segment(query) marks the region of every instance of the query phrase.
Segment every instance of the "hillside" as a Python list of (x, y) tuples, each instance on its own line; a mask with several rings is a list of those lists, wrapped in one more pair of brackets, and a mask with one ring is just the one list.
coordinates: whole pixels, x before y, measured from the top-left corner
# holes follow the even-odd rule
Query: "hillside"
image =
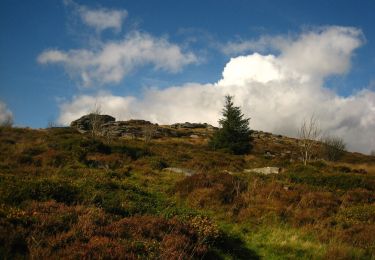
[[(76, 124), (65, 128), (29, 129), (0, 127), (0, 259), (22, 258), (48, 259), (53, 258), (180, 259), (375, 259), (375, 157), (346, 152), (339, 161), (333, 162), (317, 159), (304, 166), (299, 159), (298, 140), (253, 130), (254, 149), (248, 155), (234, 155), (209, 149), (207, 142), (215, 128), (204, 124), (178, 124), (170, 126), (158, 126), (145, 121), (117, 122), (113, 119), (108, 122), (101, 122), (102, 127), (95, 133), (84, 129), (84, 124)], [(281, 169), (279, 174), (262, 174), (253, 168), (276, 167)], [(318, 150), (321, 144), (315, 143)]]

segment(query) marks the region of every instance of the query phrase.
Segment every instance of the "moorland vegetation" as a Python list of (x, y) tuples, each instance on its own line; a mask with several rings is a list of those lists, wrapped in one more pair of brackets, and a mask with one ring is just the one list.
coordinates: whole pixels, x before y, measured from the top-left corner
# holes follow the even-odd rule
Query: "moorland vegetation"
[[(110, 140), (105, 136), (82, 133), (71, 127), (52, 127), (38, 130), (5, 126), (0, 128), (0, 259), (24, 258), (41, 259), (59, 258), (74, 259), (81, 258), (142, 259), (375, 259), (375, 157), (340, 150), (340, 156), (329, 161), (325, 143), (314, 142), (311, 159), (305, 165), (301, 159), (299, 140), (257, 131), (251, 131), (251, 152), (238, 154), (227, 149), (213, 149), (209, 144), (217, 130), (177, 128), (179, 135), (154, 138), (147, 137), (115, 137)], [(268, 175), (252, 172), (252, 168), (275, 166), (282, 168), (282, 172)], [(167, 170), (172, 168), (189, 169), (193, 174)]]

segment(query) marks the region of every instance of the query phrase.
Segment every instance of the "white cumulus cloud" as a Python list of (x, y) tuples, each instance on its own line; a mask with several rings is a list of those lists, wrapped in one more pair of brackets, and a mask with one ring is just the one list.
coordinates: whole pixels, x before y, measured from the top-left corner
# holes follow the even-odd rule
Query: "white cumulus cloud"
[(94, 9), (83, 5), (80, 5), (71, 0), (64, 0), (64, 4), (73, 8), (75, 12), (80, 18), (84, 24), (95, 29), (99, 33), (107, 29), (112, 29), (116, 32), (120, 32), (122, 28), (123, 20), (128, 16), (128, 12), (126, 10), (122, 10), (103, 8), (104, 7)]
[(11, 111), (9, 110), (4, 102), (0, 101), (0, 125), (6, 124), (13, 123), (13, 115)]
[(111, 83), (118, 83), (130, 72), (134, 69), (146, 65), (153, 65), (155, 70), (161, 70), (173, 73), (180, 71), (183, 67), (189, 64), (195, 63), (199, 60), (193, 52), (185, 52), (176, 44), (170, 42), (164, 37), (159, 38), (151, 36), (150, 34), (135, 31), (126, 35), (124, 39), (120, 41), (110, 41), (105, 43), (98, 49), (77, 49), (66, 51), (56, 50), (45, 50), (37, 58), (38, 62), (42, 64), (61, 64), (72, 78), (78, 80), (81, 85), (89, 87), (95, 84), (101, 85)]
[(106, 29), (112, 28), (113, 29), (117, 31), (121, 31), (123, 19), (127, 16), (127, 11), (123, 10), (113, 10), (105, 9), (93, 10), (85, 8), (81, 8), (80, 12), (82, 20), (89, 26), (93, 27), (98, 31), (100, 32)]
[(241, 107), (246, 116), (251, 117), (251, 128), (292, 136), (295, 136), (303, 119), (314, 114), (319, 121), (322, 129), (328, 134), (336, 135), (345, 139), (350, 150), (363, 152), (367, 153), (375, 147), (375, 92), (367, 89), (346, 97), (339, 95), (324, 85), (324, 79), (331, 75), (347, 73), (350, 68), (351, 58), (355, 49), (363, 44), (363, 37), (361, 31), (355, 28), (334, 26), (317, 29), (303, 33), (292, 40), (286, 37), (280, 41), (278, 55), (262, 55), (258, 53), (254, 53), (233, 58), (228, 62), (223, 70), (222, 78), (216, 82), (206, 84), (190, 83), (180, 86), (173, 86), (163, 89), (146, 89), (141, 98), (116, 96), (108, 92), (101, 92), (94, 96), (83, 95), (74, 97), (71, 101), (61, 104), (61, 114), (58, 122), (65, 124), (89, 112), (97, 102), (101, 105), (103, 112), (113, 115), (119, 120), (124, 120), (132, 118), (140, 118), (159, 123), (171, 123), (184, 121), (205, 122), (216, 125), (221, 113), (223, 98), (226, 94), (235, 95), (235, 103)]

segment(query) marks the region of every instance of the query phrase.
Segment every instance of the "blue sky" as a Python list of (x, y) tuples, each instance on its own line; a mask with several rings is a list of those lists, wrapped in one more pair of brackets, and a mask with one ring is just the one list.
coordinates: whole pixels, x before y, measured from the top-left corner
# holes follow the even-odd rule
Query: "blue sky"
[[(70, 120), (91, 111), (98, 104), (104, 113), (109, 113), (122, 120), (139, 117), (160, 123), (171, 123), (175, 121), (206, 121), (214, 124), (220, 116), (223, 95), (232, 94), (251, 120), (254, 128), (293, 136), (300, 121), (313, 114), (318, 116), (326, 133), (344, 136), (352, 150), (367, 152), (375, 148), (375, 120), (374, 116), (375, 60), (374, 1), (210, 1), (121, 1), (39, 0), (35, 1), (17, 0), (1, 0), (0, 6), (0, 119), (11, 115), (17, 126), (46, 127), (49, 121), (67, 125)], [(357, 142), (357, 135), (363, 136), (363, 140)]]

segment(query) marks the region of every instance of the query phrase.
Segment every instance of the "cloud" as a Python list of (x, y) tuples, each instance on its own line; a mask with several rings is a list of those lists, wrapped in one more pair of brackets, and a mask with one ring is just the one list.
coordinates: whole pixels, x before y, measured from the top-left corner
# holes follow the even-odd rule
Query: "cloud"
[(233, 41), (228, 42), (224, 44), (217, 44), (218, 50), (224, 54), (229, 56), (242, 54), (246, 54), (250, 52), (265, 52), (265, 51), (278, 49), (279, 46), (285, 45), (291, 40), (287, 37), (283, 36), (271, 36), (263, 35), (257, 39), (253, 39), (249, 40), (240, 39)]
[(70, 102), (62, 103), (60, 107), (61, 114), (58, 120), (60, 124), (66, 125), (79, 117), (92, 111), (96, 104), (99, 104), (103, 112), (112, 115), (118, 119), (123, 120), (133, 118), (140, 118), (159, 123), (169, 123), (183, 121), (198, 121), (216, 124), (216, 119), (219, 117), (222, 104), (222, 99), (220, 91), (212, 84), (203, 85), (191, 83), (183, 86), (171, 87), (163, 90), (157, 89), (147, 89), (144, 93), (143, 98), (139, 99), (131, 96), (122, 97), (113, 95), (108, 92), (99, 92), (96, 96), (84, 95), (75, 96)]
[(38, 62), (42, 64), (61, 64), (72, 78), (78, 80), (79, 84), (88, 87), (97, 84), (102, 85), (110, 83), (118, 83), (130, 72), (136, 68), (147, 65), (152, 65), (155, 70), (161, 70), (173, 73), (179, 72), (185, 66), (189, 64), (196, 63), (198, 59), (193, 52), (185, 52), (177, 45), (170, 42), (165, 38), (159, 38), (151, 36), (150, 34), (135, 31), (126, 35), (124, 39), (120, 41), (110, 41), (102, 44), (100, 48), (96, 50), (90, 49), (78, 49), (66, 51), (56, 50), (45, 50), (37, 58)]
[(321, 28), (315, 31), (304, 34), (294, 41), (279, 47), (282, 54), (280, 57), (281, 62), (286, 66), (294, 69), (297, 73), (305, 75), (307, 77), (321, 79), (329, 75), (336, 74), (341, 74), (347, 72), (350, 67), (350, 58), (351, 60), (353, 50), (359, 47), (363, 42), (363, 36), (361, 30), (351, 27), (337, 27)]
[(345, 139), (350, 150), (363, 152), (367, 153), (375, 147), (375, 92), (367, 89), (346, 97), (340, 96), (324, 85), (324, 79), (335, 74), (346, 74), (350, 68), (350, 62), (355, 49), (363, 44), (363, 37), (361, 31), (355, 28), (347, 27), (326, 27), (312, 31), (305, 32), (292, 40), (286, 37), (283, 41), (288, 41), (287, 45), (282, 44), (278, 47), (281, 52), (277, 55), (262, 55), (258, 53), (235, 57), (228, 62), (223, 70), (222, 78), (216, 82), (206, 84), (190, 83), (179, 86), (173, 86), (163, 89), (150, 88), (145, 90), (141, 98), (116, 96), (108, 92), (102, 92), (94, 96), (83, 95), (74, 97), (71, 101), (61, 104), (61, 114), (58, 122), (65, 124), (89, 112), (96, 102), (101, 104), (103, 112), (113, 115), (119, 120), (124, 120), (132, 118), (140, 118), (163, 124), (185, 121), (200, 122), (205, 122), (216, 125), (220, 115), (225, 94), (235, 95), (235, 103), (241, 107), (246, 116), (251, 117), (251, 128), (292, 136), (296, 136), (297, 130), (304, 119), (314, 114), (319, 120), (321, 128), (328, 134), (336, 135)]
[(0, 125), (6, 124), (13, 123), (13, 116), (12, 112), (8, 109), (5, 103), (0, 101)]
[(80, 12), (83, 22), (87, 25), (93, 27), (100, 32), (106, 29), (113, 29), (116, 31), (121, 31), (123, 19), (127, 18), (127, 11), (123, 10), (113, 10), (105, 9), (93, 10), (85, 8), (81, 8)]
[(122, 24), (124, 19), (128, 16), (128, 12), (125, 10), (118, 10), (114, 9), (102, 8), (93, 9), (86, 6), (80, 5), (71, 0), (64, 0), (64, 4), (73, 8), (80, 18), (84, 24), (95, 29), (99, 33), (107, 29), (112, 29), (116, 32), (120, 32), (122, 28)]

